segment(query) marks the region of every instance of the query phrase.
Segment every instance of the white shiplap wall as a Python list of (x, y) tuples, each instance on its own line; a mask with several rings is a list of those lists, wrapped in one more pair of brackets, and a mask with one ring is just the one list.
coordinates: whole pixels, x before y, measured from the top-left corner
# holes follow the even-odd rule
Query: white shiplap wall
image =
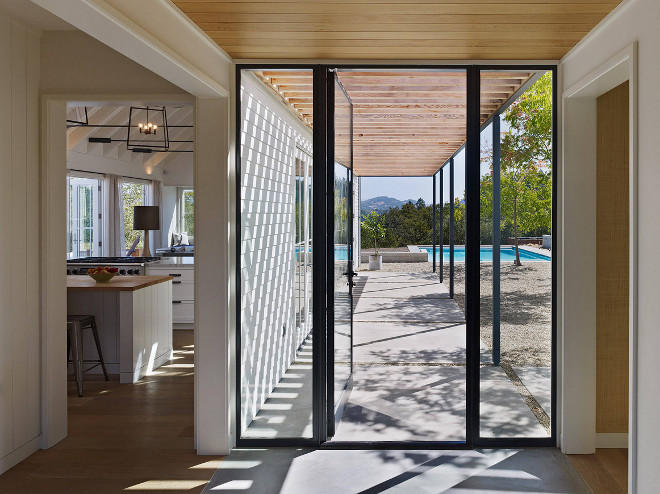
[[(295, 198), (294, 169), (297, 145), (311, 153), (312, 132), (298, 120), (285, 105), (281, 102), (251, 74), (244, 72), (242, 78), (241, 161), (241, 319), (242, 413), (241, 422), (243, 429), (247, 427), (292, 361), (299, 342), (295, 329), (293, 290), (294, 270), (294, 208)], [(285, 323), (287, 331), (282, 335)]]
[(39, 202), (39, 99), (40, 43), (39, 35), (0, 15), (0, 108), (4, 109), (0, 123), (0, 229), (3, 239), (0, 243), (0, 474), (37, 449), (40, 430), (40, 350), (39, 231), (40, 225)]

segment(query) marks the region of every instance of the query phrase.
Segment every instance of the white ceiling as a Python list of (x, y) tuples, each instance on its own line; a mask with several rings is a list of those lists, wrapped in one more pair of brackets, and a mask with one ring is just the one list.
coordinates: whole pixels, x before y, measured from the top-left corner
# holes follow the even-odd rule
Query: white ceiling
[[(128, 150), (126, 145), (127, 129), (123, 127), (94, 127), (94, 125), (110, 125), (123, 126), (128, 124), (129, 114), (129, 106), (87, 106), (87, 113), (90, 126), (74, 126), (67, 129), (69, 151), (91, 154), (139, 165), (146, 165), (163, 169), (169, 163), (174, 161), (192, 164), (192, 153), (174, 152), (135, 153)], [(193, 126), (193, 106), (166, 106), (168, 126)], [(192, 141), (194, 136), (193, 127), (169, 127), (168, 132), (170, 141)], [(68, 106), (67, 120), (79, 120), (84, 113), (84, 107)], [(186, 142), (170, 142), (170, 150), (193, 150), (193, 143)], [(89, 143), (89, 137), (101, 137), (114, 139), (112, 143)], [(131, 131), (131, 141), (140, 139), (140, 135), (136, 128)], [(154, 120), (161, 128), (163, 124)]]
[(39, 30), (75, 30), (76, 28), (42, 8), (33, 3), (29, 0), (0, 0), (0, 13), (3, 13), (16, 20), (26, 25)]

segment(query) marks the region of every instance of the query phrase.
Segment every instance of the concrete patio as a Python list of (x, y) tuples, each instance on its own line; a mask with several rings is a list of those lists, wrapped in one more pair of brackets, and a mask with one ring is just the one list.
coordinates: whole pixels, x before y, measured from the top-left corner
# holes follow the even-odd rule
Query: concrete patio
[[(353, 358), (353, 388), (333, 441), (465, 441), (466, 417), (466, 331), (464, 314), (454, 299), (449, 298), (447, 290), (433, 273), (359, 272), (354, 293)], [(299, 352), (296, 360), (282, 378), (242, 436), (254, 438), (312, 437), (312, 342), (310, 337)], [(520, 391), (501, 368), (493, 367), (488, 347), (481, 341), (481, 434), (485, 437), (548, 437), (547, 433), (525, 401)], [(543, 407), (550, 405), (549, 389), (545, 386), (548, 368), (521, 368), (515, 370), (530, 385), (521, 389), (533, 395)]]
[[(333, 441), (465, 441), (466, 400), (466, 330), (464, 314), (434, 273), (360, 272), (354, 290), (354, 314), (353, 343), (354, 357), (353, 388)], [(483, 437), (548, 437), (546, 432), (503, 370), (498, 367), (488, 366), (492, 363), (488, 347), (481, 341), (481, 428)]]

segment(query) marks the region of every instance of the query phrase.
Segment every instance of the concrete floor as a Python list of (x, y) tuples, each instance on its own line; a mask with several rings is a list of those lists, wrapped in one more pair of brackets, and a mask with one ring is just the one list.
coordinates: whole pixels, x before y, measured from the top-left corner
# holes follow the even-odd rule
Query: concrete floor
[(557, 494), (590, 494), (590, 491), (566, 457), (554, 448), (534, 449), (447, 451), (409, 450), (321, 450), (278, 448), (266, 450), (234, 450), (222, 463), (203, 493), (298, 494), (490, 494), (552, 493)]
[[(423, 273), (360, 273), (354, 293), (353, 360), (353, 387), (333, 441), (465, 441), (466, 416), (466, 330), (463, 312), (434, 274)], [(312, 437), (312, 380), (310, 339), (243, 435), (249, 438)], [(482, 343), (481, 350), (481, 428), (483, 437), (548, 437), (546, 431), (502, 368), (489, 366), (491, 359), (489, 349)], [(516, 372), (529, 387), (525, 391), (536, 397), (540, 405), (550, 410), (549, 368), (517, 368)], [(340, 354), (337, 370), (342, 370), (349, 358)]]

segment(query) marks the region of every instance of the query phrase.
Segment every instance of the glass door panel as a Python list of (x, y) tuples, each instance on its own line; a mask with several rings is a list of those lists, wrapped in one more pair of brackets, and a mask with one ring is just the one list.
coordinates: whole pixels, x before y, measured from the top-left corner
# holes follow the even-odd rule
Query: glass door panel
[(333, 197), (334, 219), (332, 242), (333, 264), (333, 301), (332, 328), (328, 346), (330, 363), (334, 364), (328, 375), (328, 394), (332, 409), (329, 418), (328, 434), (332, 437), (341, 417), (344, 405), (350, 392), (352, 371), (352, 281), (353, 276), (352, 247), (352, 147), (353, 143), (352, 132), (352, 102), (333, 73), (333, 92), (330, 96), (334, 110), (334, 157), (332, 164), (334, 179)]
[[(552, 253), (551, 249), (552, 219), (552, 71), (506, 70), (481, 72), (481, 115), (493, 117), (489, 122), (482, 122), (481, 134), (480, 207), (481, 260), (480, 265), (480, 335), (481, 339), (480, 392), (480, 437), (489, 439), (526, 438), (550, 438), (552, 434), (553, 333), (552, 328)], [(504, 79), (511, 84), (509, 100), (497, 94)]]

